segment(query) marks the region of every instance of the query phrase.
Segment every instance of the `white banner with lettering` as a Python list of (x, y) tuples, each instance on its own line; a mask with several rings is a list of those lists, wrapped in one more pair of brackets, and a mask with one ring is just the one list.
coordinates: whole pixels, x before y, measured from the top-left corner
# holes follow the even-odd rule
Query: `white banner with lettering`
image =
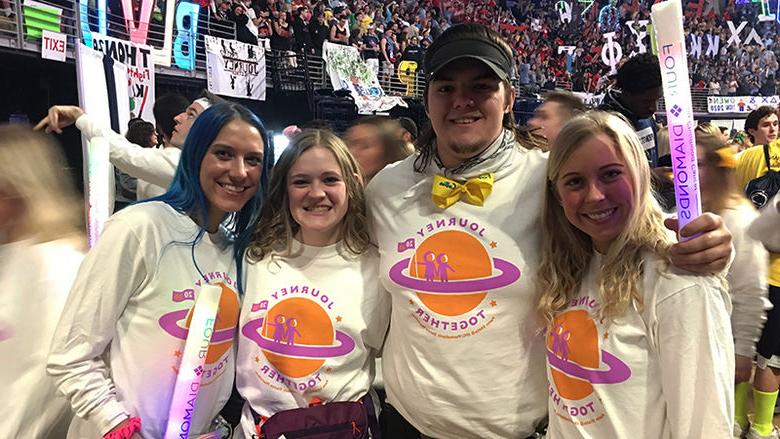
[(361, 58), (356, 48), (342, 45), (325, 42), (323, 46), (323, 55), (334, 90), (348, 89), (355, 101), (359, 114), (369, 114), (386, 111), (397, 105), (408, 107), (401, 97), (387, 97), (378, 82), (376, 75), (373, 71)]
[(204, 36), (207, 56), (207, 76), (208, 90), (219, 95), (264, 101), (266, 97), (266, 64), (265, 51), (262, 47), (231, 40), (208, 36)]
[(709, 113), (748, 113), (762, 106), (768, 106), (777, 107), (780, 102), (780, 98), (776, 96), (710, 96), (707, 99)]
[[(155, 96), (155, 72), (152, 54), (152, 49), (149, 45), (136, 44), (129, 41), (114, 38), (95, 33), (92, 37), (92, 49), (102, 52), (118, 62), (127, 66), (127, 71), (130, 102), (130, 118), (139, 117), (149, 122), (155, 123), (153, 111)], [(127, 129), (123, 126), (122, 133)]]

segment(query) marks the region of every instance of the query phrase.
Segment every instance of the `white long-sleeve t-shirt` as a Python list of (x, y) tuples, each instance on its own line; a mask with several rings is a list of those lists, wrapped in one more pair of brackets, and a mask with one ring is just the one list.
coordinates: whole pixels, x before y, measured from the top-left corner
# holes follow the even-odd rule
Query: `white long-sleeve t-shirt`
[(659, 269), (659, 262), (651, 255), (646, 256), (642, 286), (643, 303), (641, 309), (634, 305), (620, 318), (611, 321), (598, 318), (601, 301), (596, 278), (601, 268), (601, 258), (595, 254), (580, 290), (566, 309), (555, 318), (546, 337), (549, 421), (547, 437), (551, 439), (593, 439), (616, 438), (651, 439), (731, 438), (733, 418), (734, 352), (729, 318), (730, 304), (728, 293), (714, 277), (682, 274), (674, 269)]
[(733, 306), (731, 320), (736, 354), (752, 358), (755, 354), (755, 346), (761, 334), (766, 318), (766, 311), (772, 307), (767, 297), (767, 276), (769, 260), (769, 254), (760, 242), (750, 237), (747, 232), (748, 227), (758, 215), (751, 205), (740, 204), (732, 208), (726, 209), (721, 213), (726, 226), (732, 235), (732, 241), (735, 251), (734, 259), (727, 274), (730, 295)]
[(256, 432), (252, 411), (265, 418), (284, 410), (306, 407), (315, 398), (323, 402), (356, 401), (369, 392), (374, 375), (374, 360), (381, 349), (389, 321), (390, 305), (386, 292), (381, 289), (377, 274), (379, 257), (373, 248), (358, 256), (347, 252), (340, 243), (325, 247), (312, 247), (294, 241), (291, 256), (269, 255), (255, 264), (248, 264), (246, 294), (241, 312), (237, 362), (236, 385), (245, 402), (238, 437), (250, 438)]
[(76, 126), (87, 139), (95, 137), (105, 137), (108, 141), (110, 162), (120, 170), (131, 176), (166, 189), (172, 181), (181, 155), (181, 149), (172, 147), (164, 148), (145, 148), (130, 142), (123, 136), (96, 123), (86, 112), (76, 120)]
[(210, 342), (189, 435), (203, 434), (230, 396), (234, 377), (234, 342), (240, 307), (239, 298), (235, 291), (235, 264), (231, 249), (221, 235), (205, 233), (193, 249), (191, 244), (200, 229), (190, 218), (162, 202), (148, 202), (128, 207), (110, 218), (98, 242), (85, 257), (59, 322), (48, 359), (48, 372), (56, 380), (59, 392), (69, 400), (75, 415), (68, 434), (69, 439), (99, 438), (129, 416), (139, 416), (142, 422), (142, 437), (161, 438), (164, 433), (174, 386), (186, 338), (193, 304), (203, 283), (223, 285), (214, 333)]
[(761, 241), (770, 252), (780, 253), (780, 195), (776, 195), (761, 211), (759, 217), (753, 221), (748, 230), (749, 235), (754, 239)]
[(26, 240), (0, 246), (0, 285), (4, 285), (0, 297), (0, 357), (5, 361), (0, 371), (0, 384), (5, 394), (0, 400), (0, 436), (10, 438), (44, 439), (65, 437), (72, 415), (68, 401), (57, 396), (54, 380), (46, 374), (46, 360), (53, 334), (83, 256), (77, 242), (65, 239), (42, 243)]
[(391, 323), (382, 356), (383, 379), (389, 402), (422, 434), (436, 438), (523, 438), (532, 434), (536, 425), (546, 416), (545, 397), (547, 393), (542, 332), (535, 314), (535, 272), (539, 261), (541, 241), (540, 220), (545, 183), (546, 153), (518, 148), (510, 131), (504, 131), (480, 157), (493, 157), (462, 173), (447, 176), (461, 181), (493, 171), (495, 183), (482, 208), (460, 201), (444, 210), (436, 207), (431, 197), (433, 176), (444, 171), (433, 161), (422, 174), (414, 171), (415, 155), (386, 168), (371, 180), (366, 194), (373, 237), (377, 240), (380, 256), (380, 279), (392, 298)]

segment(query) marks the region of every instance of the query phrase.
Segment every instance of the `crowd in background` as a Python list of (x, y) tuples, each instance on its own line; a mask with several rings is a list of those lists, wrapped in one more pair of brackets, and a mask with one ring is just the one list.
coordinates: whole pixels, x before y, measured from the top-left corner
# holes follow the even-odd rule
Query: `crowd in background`
[[(601, 93), (610, 85), (609, 67), (602, 62), (601, 51), (605, 42), (603, 33), (616, 31), (614, 39), (621, 46), (624, 60), (637, 49), (636, 37), (624, 23), (650, 19), (650, 2), (643, 0), (621, 1), (611, 8), (595, 3), (587, 11), (583, 3), (569, 2), (571, 20), (561, 18), (561, 2), (556, 0), (537, 0), (530, 2), (483, 0), (469, 1), (457, 0), (389, 1), (381, 2), (373, 0), (325, 1), (212, 0), (213, 15), (219, 20), (235, 22), (238, 41), (255, 44), (260, 39), (268, 37), (272, 50), (303, 51), (319, 56), (324, 41), (356, 47), (368, 63), (390, 73), (403, 61), (416, 62), (419, 70), (426, 49), (435, 38), (452, 25), (465, 22), (478, 22), (496, 28), (513, 47), (516, 62), (515, 71), (520, 85), (533, 93), (543, 89), (563, 88), (583, 92)], [(777, 75), (780, 40), (774, 32), (775, 21), (760, 21), (761, 9), (758, 3), (739, 4), (729, 3), (704, 10), (689, 10), (685, 29), (701, 40), (702, 50), (700, 56), (689, 52), (692, 88), (714, 95), (774, 95), (778, 84)], [(755, 29), (762, 41), (763, 47), (754, 42), (749, 45), (727, 44), (731, 34), (727, 24), (731, 20), (736, 28), (742, 20), (748, 22), (740, 37), (744, 41), (750, 29)], [(706, 55), (708, 34), (720, 36), (717, 56)], [(569, 60), (567, 53), (558, 51), (559, 46), (576, 46)], [(649, 48), (651, 39), (647, 36), (642, 42)]]

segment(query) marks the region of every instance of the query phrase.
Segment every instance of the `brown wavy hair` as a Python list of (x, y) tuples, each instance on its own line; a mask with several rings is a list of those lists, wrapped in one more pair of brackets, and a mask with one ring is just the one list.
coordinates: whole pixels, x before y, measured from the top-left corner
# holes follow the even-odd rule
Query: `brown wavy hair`
[(264, 201), (259, 220), (247, 250), (247, 258), (250, 263), (255, 263), (277, 250), (284, 256), (291, 256), (292, 242), (300, 227), (290, 213), (287, 185), (287, 176), (292, 166), (305, 151), (315, 147), (325, 148), (333, 153), (338, 163), (346, 186), (348, 201), (348, 208), (341, 225), (340, 240), (344, 248), (355, 255), (365, 252), (371, 244), (368, 232), (366, 206), (364, 195), (363, 179), (357, 164), (342, 140), (331, 131), (326, 129), (307, 129), (296, 134), (282, 154), (272, 171), (269, 189)]

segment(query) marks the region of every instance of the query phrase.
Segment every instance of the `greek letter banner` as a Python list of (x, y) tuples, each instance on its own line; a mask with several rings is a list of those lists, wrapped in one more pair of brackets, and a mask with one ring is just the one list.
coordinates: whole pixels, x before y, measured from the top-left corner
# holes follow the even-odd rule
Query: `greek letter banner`
[(377, 77), (371, 69), (361, 58), (356, 48), (342, 45), (325, 42), (323, 46), (323, 55), (334, 90), (348, 89), (355, 102), (359, 114), (372, 114), (379, 111), (387, 111), (397, 105), (408, 106), (400, 97), (387, 97), (378, 82)]
[(207, 76), (208, 90), (218, 95), (257, 100), (265, 100), (266, 94), (266, 62), (264, 49), (258, 46), (211, 36), (204, 36), (205, 40), (207, 63)]

